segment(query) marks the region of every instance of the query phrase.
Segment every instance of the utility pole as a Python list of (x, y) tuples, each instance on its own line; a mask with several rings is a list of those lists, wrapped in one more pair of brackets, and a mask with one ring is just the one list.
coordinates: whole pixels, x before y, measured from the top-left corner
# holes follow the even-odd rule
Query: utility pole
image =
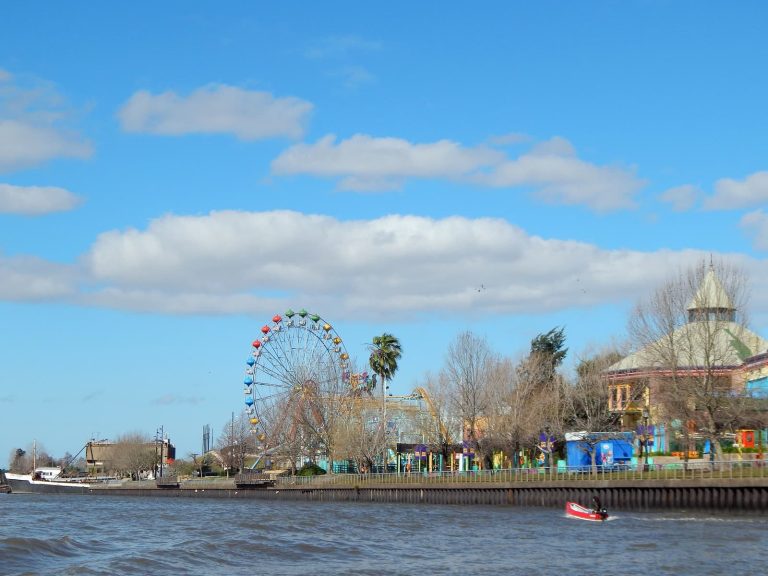
[(386, 378), (384, 378), (382, 373), (381, 381), (383, 408), (383, 441), (384, 445), (382, 462), (383, 466), (383, 472), (385, 475), (388, 471), (387, 461), (388, 453), (388, 444), (387, 407), (387, 395)]
[(229, 477), (229, 469), (234, 467), (235, 453), (234, 423), (234, 410), (231, 414), (230, 440), (231, 445), (230, 448), (231, 457), (227, 471), (227, 477)]

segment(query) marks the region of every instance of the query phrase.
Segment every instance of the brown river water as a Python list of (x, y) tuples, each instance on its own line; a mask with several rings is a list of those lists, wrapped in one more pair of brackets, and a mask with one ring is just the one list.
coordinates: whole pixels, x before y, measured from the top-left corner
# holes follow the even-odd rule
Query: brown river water
[(243, 499), (231, 500), (59, 495), (0, 495), (0, 575), (109, 575), (126, 574), (179, 575), (183, 574), (272, 575), (324, 574), (373, 575), (490, 574), (561, 575), (765, 575), (768, 552), (768, 519), (764, 516), (675, 512), (642, 513), (613, 510), (611, 519), (603, 523), (590, 523), (566, 517), (562, 510), (543, 508), (346, 503), (284, 502)]

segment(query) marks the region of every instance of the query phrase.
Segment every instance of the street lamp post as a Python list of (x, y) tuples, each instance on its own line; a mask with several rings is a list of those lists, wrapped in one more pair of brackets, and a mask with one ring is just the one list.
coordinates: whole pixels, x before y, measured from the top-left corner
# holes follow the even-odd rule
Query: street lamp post
[(645, 457), (644, 466), (644, 470), (649, 470), (649, 453), (648, 449), (649, 439), (649, 429), (648, 425), (649, 417), (649, 411), (647, 407), (643, 408), (642, 415), (644, 422), (644, 432), (643, 436)]

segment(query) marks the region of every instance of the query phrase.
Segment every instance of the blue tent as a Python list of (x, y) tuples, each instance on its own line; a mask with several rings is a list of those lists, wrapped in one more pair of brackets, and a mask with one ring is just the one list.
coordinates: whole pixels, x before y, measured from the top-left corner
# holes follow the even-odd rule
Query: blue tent
[(592, 464), (590, 450), (590, 445), (594, 445), (594, 449), (596, 453), (596, 463), (599, 470), (611, 470), (629, 466), (634, 453), (633, 438), (633, 432), (575, 432), (566, 434), (566, 449), (567, 465), (569, 470), (582, 471), (589, 471)]

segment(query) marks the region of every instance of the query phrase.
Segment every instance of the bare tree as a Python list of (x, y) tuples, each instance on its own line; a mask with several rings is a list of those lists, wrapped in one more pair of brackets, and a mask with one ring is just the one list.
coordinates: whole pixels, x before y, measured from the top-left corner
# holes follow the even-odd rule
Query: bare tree
[(31, 455), (27, 453), (27, 451), (21, 448), (17, 448), (12, 450), (9, 456), (9, 464), (11, 472), (24, 474), (32, 472), (32, 459)]
[(502, 450), (506, 454), (512, 457), (512, 466), (517, 467), (517, 456), (522, 449), (531, 447), (536, 441), (537, 434), (541, 429), (541, 423), (538, 417), (540, 411), (533, 409), (532, 402), (536, 397), (535, 380), (519, 377), (525, 372), (509, 358), (503, 358), (496, 361), (489, 370), (488, 391), (488, 406), (486, 420), (486, 443), (490, 448)]
[(373, 398), (356, 396), (347, 398), (336, 422), (336, 452), (339, 457), (353, 461), (358, 471), (362, 472), (371, 470), (374, 463), (385, 447), (385, 439), (384, 428), (380, 425), (381, 409), (377, 402)]
[(243, 468), (246, 456), (255, 452), (255, 443), (247, 414), (241, 414), (237, 416), (233, 414), (228, 422), (222, 426), (222, 430), (217, 443), (217, 448), (220, 454), (225, 467), (229, 470), (238, 471)]
[(272, 404), (264, 406), (259, 412), (259, 430), (256, 434), (256, 449), (260, 454), (260, 459), (270, 460), (273, 467), (290, 470), (293, 475), (297, 469), (297, 464), (303, 453), (303, 438), (299, 430), (298, 434), (293, 418), (289, 416), (289, 410), (287, 404), (287, 398), (284, 397)]
[(38, 467), (52, 467), (57, 465), (56, 460), (48, 453), (43, 444), (37, 441), (33, 441), (27, 445), (26, 449), (17, 448), (11, 451), (9, 458), (9, 463), (11, 471), (21, 473), (29, 473)]
[(575, 379), (568, 384), (566, 397), (567, 407), (565, 416), (569, 426), (574, 430), (608, 431), (619, 427), (618, 415), (609, 411), (609, 397), (608, 390), (605, 385), (603, 375), (606, 369), (621, 359), (621, 354), (614, 350), (605, 350), (581, 358), (576, 367)]
[(444, 374), (450, 390), (450, 396), (454, 411), (461, 418), (464, 438), (475, 446), (478, 456), (482, 456), (484, 447), (481, 442), (481, 436), (479, 425), (488, 407), (488, 386), (489, 372), (493, 357), (486, 340), (467, 331), (459, 334), (449, 346), (444, 367)]
[(306, 380), (299, 394), (294, 400), (294, 415), (297, 425), (303, 429), (308, 458), (314, 462), (317, 454), (325, 454), (328, 462), (328, 473), (332, 473), (335, 454), (336, 435), (339, 428), (336, 423), (347, 411), (346, 400), (353, 395), (353, 391), (346, 380), (342, 379), (333, 365), (320, 366), (322, 373), (320, 380)]
[(148, 435), (138, 432), (130, 432), (118, 437), (112, 448), (112, 457), (111, 468), (120, 473), (134, 476), (139, 479), (143, 472), (154, 471), (159, 461), (159, 456), (156, 446)]

